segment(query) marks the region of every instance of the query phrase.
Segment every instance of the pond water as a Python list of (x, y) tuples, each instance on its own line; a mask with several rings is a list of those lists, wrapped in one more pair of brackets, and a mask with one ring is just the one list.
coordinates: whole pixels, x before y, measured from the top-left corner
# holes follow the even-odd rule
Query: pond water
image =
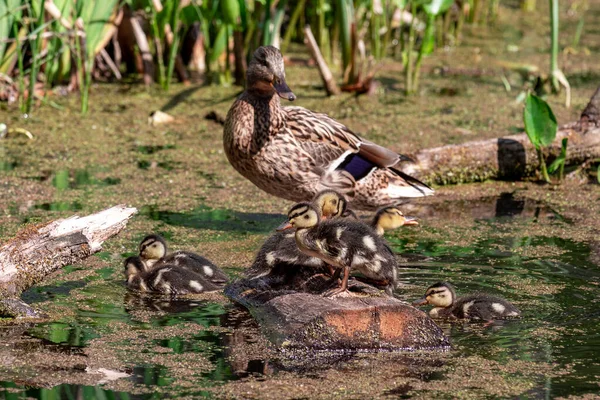
[[(414, 206), (412, 212), (436, 215), (436, 224), (415, 229), (405, 229), (386, 236), (401, 259), (399, 298), (411, 301), (421, 296), (429, 285), (440, 280), (452, 281), (459, 294), (481, 292), (504, 296), (522, 310), (522, 318), (490, 324), (439, 322), (453, 344), (451, 350), (392, 354), (346, 354), (314, 361), (315, 354), (291, 361), (274, 351), (246, 350), (262, 340), (249, 315), (220, 297), (173, 301), (139, 297), (126, 291), (120, 276), (122, 258), (132, 253), (100, 253), (97, 257), (113, 266), (96, 269), (92, 276), (78, 277), (84, 266), (69, 267), (59, 281), (31, 289), (23, 296), (26, 301), (65, 313), (54, 321), (25, 326), (16, 334), (7, 331), (15, 327), (0, 327), (0, 338), (11, 337), (5, 346), (16, 346), (11, 356), (50, 360), (13, 365), (4, 352), (0, 367), (0, 398), (76, 399), (81, 398), (114, 399), (180, 397), (220, 397), (224, 387), (252, 382), (268, 388), (269, 382), (314, 380), (326, 385), (341, 378), (381, 373), (381, 387), (371, 387), (373, 396), (453, 397), (458, 396), (545, 398), (597, 392), (600, 373), (600, 295), (599, 242), (568, 238), (573, 223), (542, 203), (516, 199), (510, 193), (497, 198), (485, 198), (475, 202), (446, 202), (431, 206)], [(283, 216), (268, 214), (246, 214), (200, 207), (187, 214), (147, 208), (140, 218), (197, 228), (207, 227), (265, 237)], [(128, 373), (127, 377), (113, 381), (108, 374), (104, 385), (85, 384), (85, 365)], [(65, 383), (55, 386), (51, 377), (45, 386), (39, 374), (62, 375)], [(387, 374), (391, 371), (395, 384), (392, 388)], [(281, 393), (281, 397), (296, 397), (291, 393)], [(319, 397), (328, 397), (328, 392), (321, 392)], [(53, 210), (51, 206), (38, 209)]]

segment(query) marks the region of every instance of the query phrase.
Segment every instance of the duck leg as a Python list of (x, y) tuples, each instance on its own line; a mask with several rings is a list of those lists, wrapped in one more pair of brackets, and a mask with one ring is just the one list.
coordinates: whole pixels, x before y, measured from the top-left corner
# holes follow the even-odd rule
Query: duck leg
[[(349, 293), (348, 290), (348, 285), (349, 273), (350, 269), (347, 267), (343, 267), (344, 273), (341, 284), (338, 288), (330, 290), (324, 293), (325, 298), (326, 297), (331, 297), (344, 293)], [(341, 271), (341, 268), (340, 270), (337, 271)]]

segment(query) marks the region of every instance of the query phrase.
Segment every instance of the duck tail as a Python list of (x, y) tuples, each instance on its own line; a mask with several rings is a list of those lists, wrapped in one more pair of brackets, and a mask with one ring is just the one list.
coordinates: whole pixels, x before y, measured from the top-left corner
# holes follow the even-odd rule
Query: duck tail
[(391, 167), (389, 169), (394, 173), (403, 179), (409, 185), (415, 189), (422, 193), (423, 196), (433, 195), (434, 191), (431, 187), (419, 180), (395, 168)]

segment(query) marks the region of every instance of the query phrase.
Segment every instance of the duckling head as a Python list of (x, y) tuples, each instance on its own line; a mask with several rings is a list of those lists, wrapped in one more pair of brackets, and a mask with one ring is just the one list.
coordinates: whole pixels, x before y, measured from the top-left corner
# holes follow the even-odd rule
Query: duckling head
[(413, 306), (418, 306), (428, 304), (430, 304), (436, 307), (440, 307), (444, 308), (451, 307), (455, 300), (456, 296), (454, 289), (452, 285), (446, 282), (439, 282), (430, 286), (427, 290), (423, 298), (414, 302), (413, 301)]
[(167, 245), (165, 239), (161, 236), (156, 234), (152, 234), (145, 237), (141, 242), (139, 248), (139, 254), (142, 259), (146, 260), (157, 261), (166, 255), (167, 251)]
[(347, 206), (347, 202), (343, 195), (333, 190), (324, 190), (316, 194), (312, 202), (316, 209), (321, 211), (321, 215), (322, 219), (334, 218), (343, 216), (346, 212)]
[(291, 101), (295, 100), (296, 97), (286, 83), (283, 57), (281, 53), (276, 47), (270, 46), (260, 46), (254, 53), (247, 70), (247, 90), (252, 93), (261, 97), (266, 97), (270, 98), (276, 93), (282, 98)]
[(292, 228), (303, 229), (307, 229), (318, 225), (321, 218), (320, 214), (314, 206), (310, 203), (298, 203), (292, 207), (288, 213), (288, 220), (278, 227), (276, 231), (281, 231)]
[(136, 256), (128, 257), (124, 262), (124, 271), (125, 277), (128, 283), (131, 283), (131, 281), (145, 271), (145, 266), (140, 257)]
[(419, 225), (415, 218), (406, 216), (395, 206), (388, 206), (390, 207), (385, 207), (377, 211), (376, 215), (374, 216), (373, 225), (376, 229), (377, 232), (381, 237), (385, 231), (393, 230), (405, 225)]

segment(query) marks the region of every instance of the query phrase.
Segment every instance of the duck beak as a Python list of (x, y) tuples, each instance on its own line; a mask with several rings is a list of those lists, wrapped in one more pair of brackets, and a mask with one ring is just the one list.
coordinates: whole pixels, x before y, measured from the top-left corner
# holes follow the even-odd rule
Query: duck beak
[(404, 225), (419, 225), (419, 224), (416, 218), (412, 217), (410, 217), (406, 216), (405, 219)]
[(424, 297), (420, 299), (413, 302), (412, 305), (416, 307), (428, 304), (428, 302), (426, 298)]
[(274, 88), (277, 93), (281, 98), (286, 99), (290, 101), (294, 101), (296, 98), (295, 94), (292, 92), (283, 78), (279, 78), (278, 80), (277, 78), (277, 83), (272, 83), (273, 88)]
[(285, 230), (293, 228), (293, 226), (290, 222), (286, 220), (281, 225), (276, 228), (276, 231), (280, 232)]

